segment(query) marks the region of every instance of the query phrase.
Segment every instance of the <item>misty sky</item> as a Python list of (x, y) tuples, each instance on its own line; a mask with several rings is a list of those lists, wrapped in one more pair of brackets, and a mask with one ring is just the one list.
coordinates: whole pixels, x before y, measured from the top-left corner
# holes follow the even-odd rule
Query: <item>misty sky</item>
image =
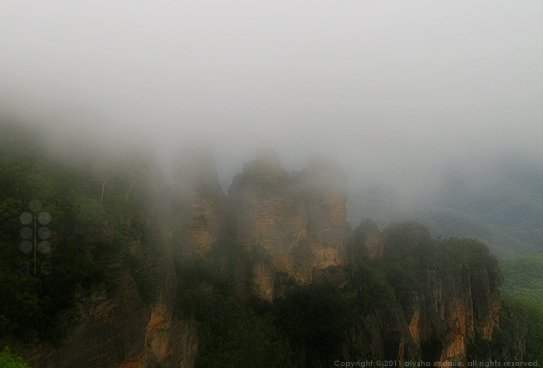
[(198, 140), (211, 142), (224, 165), (239, 165), (261, 145), (274, 146), (293, 167), (313, 153), (331, 154), (348, 166), (382, 167), (397, 173), (426, 168), (445, 160), (485, 157), (516, 151), (534, 156), (543, 154), (543, 1), (530, 0), (446, 1), (299, 1), (295, 0), (251, 1), (48, 1), (0, 0), (0, 113), (43, 122), (53, 127), (70, 125), (83, 133), (87, 129), (124, 143), (143, 144), (147, 139), (164, 151)]

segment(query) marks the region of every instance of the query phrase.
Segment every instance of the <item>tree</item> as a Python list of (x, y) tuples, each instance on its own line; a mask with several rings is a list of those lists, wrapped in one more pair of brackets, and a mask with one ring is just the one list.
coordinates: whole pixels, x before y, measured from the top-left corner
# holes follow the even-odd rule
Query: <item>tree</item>
[(0, 353), (0, 367), (5, 368), (28, 368), (28, 366), (22, 358), (17, 356), (11, 352), (11, 350), (7, 347), (5, 347)]

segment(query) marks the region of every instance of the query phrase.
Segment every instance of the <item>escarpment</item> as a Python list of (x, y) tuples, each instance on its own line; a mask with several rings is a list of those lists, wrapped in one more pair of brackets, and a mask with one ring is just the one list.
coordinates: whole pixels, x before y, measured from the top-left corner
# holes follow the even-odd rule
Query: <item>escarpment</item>
[[(106, 172), (100, 182), (64, 173), (61, 181), (71, 180), (70, 186), (60, 186), (62, 193), (58, 195), (62, 201), (56, 212), (66, 211), (68, 226), (61, 226), (61, 218), (51, 220), (53, 230), (59, 233), (51, 261), (51, 273), (38, 275), (51, 294), (64, 299), (58, 303), (54, 322), (62, 333), (56, 339), (30, 331), (23, 341), (21, 349), (32, 368), (81, 368), (192, 367), (196, 358), (197, 348), (196, 323), (189, 318), (183, 319), (174, 313), (178, 283), (172, 252), (173, 239), (165, 200), (169, 193), (155, 165), (141, 160), (136, 160), (122, 166), (126, 171)], [(78, 278), (79, 282), (69, 284), (71, 278)], [(95, 188), (101, 188), (97, 198)], [(73, 255), (69, 262), (64, 259)]]
[(76, 295), (76, 307), (65, 312), (62, 317), (65, 331), (65, 335), (58, 346), (42, 343), (34, 344), (28, 358), (31, 367), (42, 368), (68, 368), (79, 367), (84, 368), (107, 367), (131, 368), (142, 367), (192, 367), (196, 357), (197, 347), (197, 336), (194, 321), (177, 319), (173, 313), (173, 305), (176, 288), (175, 273), (171, 259), (157, 256), (147, 251), (140, 255), (145, 261), (137, 266), (132, 272), (142, 273), (151, 280), (154, 294), (153, 300), (148, 300), (149, 296), (142, 298), (142, 291), (130, 269), (117, 257), (104, 255), (100, 261), (104, 266), (108, 285), (99, 285), (87, 291), (82, 291)]
[[(388, 322), (381, 320), (375, 324), (397, 326), (391, 330), (401, 331), (395, 335), (382, 335), (377, 339), (385, 348), (385, 353), (390, 358), (402, 360), (422, 360), (440, 362), (445, 365), (449, 362), (466, 362), (469, 356), (468, 346), (477, 336), (490, 341), (498, 322), (501, 300), (499, 287), (502, 281), (496, 260), (484, 245), (475, 241), (458, 240), (438, 241), (431, 238), (427, 229), (415, 223), (393, 225), (381, 232), (371, 224), (364, 222), (356, 231), (358, 244), (354, 244), (369, 263), (382, 269), (394, 291), (396, 303), (402, 313), (399, 317)], [(359, 332), (364, 335), (368, 333), (363, 329)]]
[[(268, 313), (261, 320), (274, 325), (268, 331), (273, 331), (292, 315), (312, 322), (301, 326), (312, 329), (317, 321), (328, 328), (336, 328), (326, 346), (301, 346), (295, 366), (310, 366), (309, 359), (316, 359), (325, 367), (333, 358), (343, 361), (381, 359), (436, 362), (441, 366), (470, 359), (470, 344), (476, 340), (491, 341), (499, 323), (501, 275), (495, 259), (480, 242), (463, 239), (435, 240), (425, 227), (414, 223), (394, 224), (382, 230), (369, 220), (363, 222), (353, 231), (346, 220), (346, 174), (331, 162), (313, 160), (303, 171), (291, 173), (283, 169), (274, 152), (262, 152), (234, 178), (226, 196), (221, 189), (213, 160), (202, 154), (190, 155), (177, 165), (171, 191), (163, 190), (163, 208), (155, 210), (155, 218), (139, 207), (120, 223), (134, 223), (122, 229), (129, 235), (120, 249), (99, 251), (97, 260), (104, 269), (104, 282), (76, 292), (76, 306), (62, 313), (66, 334), (57, 346), (40, 342), (29, 350), (28, 359), (34, 368), (96, 367), (126, 368), (145, 367), (194, 367), (200, 345), (194, 309), (184, 310), (179, 300), (195, 304), (216, 297), (217, 305), (228, 305), (234, 299), (235, 308), (249, 308), (253, 305), (266, 306), (249, 315), (256, 320), (259, 313)], [(318, 343), (329, 331), (307, 331), (309, 344)], [(144, 196), (136, 190), (129, 190), (133, 198)], [(289, 333), (278, 328), (280, 337)], [(146, 230), (132, 234), (140, 226)], [(338, 320), (326, 324), (333, 315)], [(304, 339), (297, 335), (296, 345)], [(153, 249), (150, 243), (162, 245)], [(312, 301), (323, 305), (307, 305)], [(321, 312), (328, 307), (331, 314)], [(211, 333), (209, 326), (202, 333)], [(276, 320), (278, 312), (284, 319)]]
[[(498, 322), (501, 278), (496, 262), (484, 245), (474, 241), (458, 240), (439, 241), (431, 238), (427, 229), (414, 223), (394, 225), (382, 231), (370, 221), (365, 221), (352, 232), (346, 220), (347, 195), (345, 174), (330, 162), (312, 161), (306, 169), (293, 173), (284, 170), (274, 152), (261, 152), (255, 160), (245, 165), (243, 172), (237, 175), (229, 189), (225, 205), (217, 204), (203, 212), (209, 218), (215, 218), (227, 208), (228, 224), (236, 244), (244, 250), (249, 271), (248, 280), (249, 292), (253, 297), (270, 302), (285, 297), (285, 278), (298, 285), (332, 283), (340, 289), (359, 288), (355, 283), (366, 283), (365, 287), (379, 294), (382, 288), (391, 288), (393, 298), (378, 297), (379, 307), (368, 302), (365, 310), (354, 317), (343, 352), (337, 354), (355, 359), (371, 357), (404, 360), (421, 360), (441, 362), (466, 361), (469, 356), (468, 345), (476, 338), (491, 340)], [(380, 284), (371, 279), (352, 279), (352, 268), (374, 269), (385, 278), (387, 284)], [(208, 236), (215, 234), (212, 226), (197, 228), (196, 233), (204, 229)], [(357, 298), (365, 297), (356, 290)], [(206, 178), (213, 178), (214, 174), (207, 173)], [(218, 241), (214, 246), (221, 247)]]
[(213, 246), (217, 244), (225, 232), (227, 217), (226, 198), (219, 185), (217, 173), (213, 159), (206, 154), (201, 152), (187, 153), (176, 165), (174, 172), (174, 177), (172, 205), (172, 217), (174, 224), (174, 248), (181, 257), (202, 256), (210, 252)]
[(236, 176), (228, 192), (229, 203), (237, 241), (248, 251), (255, 254), (254, 275), (254, 285), (256, 294), (268, 300), (272, 300), (274, 295), (273, 282), (275, 275), (280, 272), (288, 275), (300, 283), (310, 283), (317, 271), (344, 264), (346, 246), (350, 236), (350, 228), (346, 221), (346, 192), (344, 179), (337, 169), (331, 166), (315, 164), (298, 173), (290, 174), (282, 168), (276, 155), (270, 152), (259, 153), (256, 160), (246, 165), (242, 173)]

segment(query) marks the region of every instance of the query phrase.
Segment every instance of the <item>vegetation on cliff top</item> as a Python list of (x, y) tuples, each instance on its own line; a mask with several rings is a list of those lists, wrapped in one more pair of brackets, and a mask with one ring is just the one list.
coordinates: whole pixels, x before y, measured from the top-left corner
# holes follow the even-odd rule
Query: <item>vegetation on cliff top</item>
[(501, 265), (504, 273), (505, 281), (504, 287), (505, 291), (512, 295), (530, 300), (535, 303), (543, 306), (543, 252), (538, 252), (526, 255), (519, 258), (503, 261)]
[[(153, 230), (143, 222), (141, 205), (130, 196), (135, 178), (134, 170), (101, 171), (93, 168), (90, 164), (81, 166), (53, 163), (46, 153), (28, 137), (16, 131), (16, 139), (5, 133), (0, 140), (0, 298), (0, 328), (2, 336), (14, 336), (22, 340), (29, 341), (35, 337), (58, 342), (62, 335), (62, 324), (57, 318), (60, 313), (73, 305), (75, 292), (105, 281), (101, 258), (126, 259), (130, 254), (130, 246), (136, 242), (144, 245), (152, 242), (145, 240), (153, 236)], [(132, 265), (129, 270), (137, 270), (133, 258), (125, 260)], [(143, 291), (150, 288), (142, 287), (142, 298), (152, 298)], [(34, 250), (33, 239), (35, 234), (38, 246)], [(143, 278), (136, 274), (134, 278), (138, 281)]]
[(502, 308), (500, 314), (500, 323), (491, 341), (482, 340), (478, 335), (475, 340), (471, 342), (469, 350), (470, 354), (470, 359), (480, 360), (489, 359), (494, 359), (506, 361), (525, 361), (534, 362), (543, 360), (543, 309), (541, 305), (527, 299), (505, 295), (503, 299)]

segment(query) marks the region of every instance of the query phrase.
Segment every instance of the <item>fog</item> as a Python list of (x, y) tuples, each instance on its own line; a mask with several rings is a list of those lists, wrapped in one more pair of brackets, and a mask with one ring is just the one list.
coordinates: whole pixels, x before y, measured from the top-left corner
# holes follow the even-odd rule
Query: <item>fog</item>
[(48, 1), (0, 0), (0, 115), (45, 125), (67, 144), (77, 138), (104, 141), (116, 147), (143, 147), (155, 150), (165, 159), (182, 146), (204, 144), (214, 150), (222, 180), (225, 184), (261, 146), (276, 148), (288, 169), (297, 169), (313, 154), (330, 155), (342, 164), (356, 184), (373, 177), (414, 191), (432, 183), (447, 165), (471, 167), (506, 156), (543, 158), (543, 2), (538, 0), (508, 1), (296, 1)]

